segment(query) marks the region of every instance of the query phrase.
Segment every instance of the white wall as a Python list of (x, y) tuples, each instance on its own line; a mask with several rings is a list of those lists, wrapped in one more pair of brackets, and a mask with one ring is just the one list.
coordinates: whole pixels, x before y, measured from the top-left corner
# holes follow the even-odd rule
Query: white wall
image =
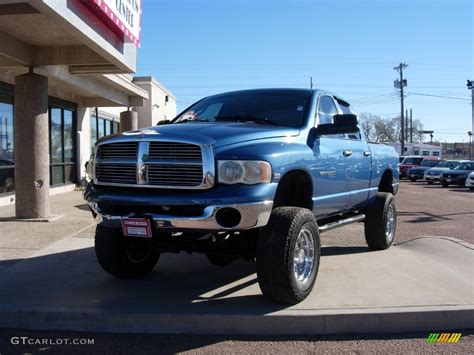
[(146, 100), (143, 107), (135, 107), (134, 109), (138, 114), (138, 127), (141, 128), (155, 125), (160, 121), (165, 119), (170, 120), (176, 116), (176, 97), (160, 83), (152, 77), (135, 77), (133, 81), (136, 85), (148, 92), (149, 96), (149, 100)]

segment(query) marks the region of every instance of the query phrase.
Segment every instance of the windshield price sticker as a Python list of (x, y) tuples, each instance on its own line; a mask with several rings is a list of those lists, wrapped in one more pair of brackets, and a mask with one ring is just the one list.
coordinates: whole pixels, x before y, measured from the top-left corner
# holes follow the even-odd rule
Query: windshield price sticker
[(126, 236), (143, 237), (150, 238), (152, 237), (151, 226), (150, 221), (145, 218), (122, 218), (121, 223), (122, 221), (122, 227), (124, 235)]

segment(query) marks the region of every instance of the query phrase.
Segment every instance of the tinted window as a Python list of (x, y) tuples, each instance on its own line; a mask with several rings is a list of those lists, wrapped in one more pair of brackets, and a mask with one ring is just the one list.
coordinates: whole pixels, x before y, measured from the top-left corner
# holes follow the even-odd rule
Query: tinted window
[(321, 96), (319, 100), (318, 111), (319, 120), (319, 124), (329, 124), (333, 123), (333, 115), (337, 114), (338, 112), (333, 100), (330, 96)]
[(423, 159), (424, 158), (405, 158), (402, 164), (419, 165)]
[(309, 91), (285, 91), (281, 90), (269, 91), (250, 91), (231, 93), (213, 96), (204, 99), (189, 108), (174, 120), (173, 123), (194, 122), (208, 122), (233, 121), (255, 123), (270, 123), (283, 126), (294, 127), (299, 127), (303, 124), (305, 111), (311, 94)]
[(426, 159), (422, 161), (421, 166), (432, 167), (439, 165), (439, 161), (433, 160), (428, 160)]
[(457, 170), (474, 170), (474, 162), (469, 162), (467, 163), (462, 163), (458, 165), (453, 169)]

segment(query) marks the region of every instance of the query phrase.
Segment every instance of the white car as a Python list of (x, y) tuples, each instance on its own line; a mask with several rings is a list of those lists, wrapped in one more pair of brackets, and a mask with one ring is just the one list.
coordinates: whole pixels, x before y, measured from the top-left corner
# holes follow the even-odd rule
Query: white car
[(471, 172), (468, 176), (466, 180), (465, 185), (467, 188), (468, 186), (470, 190), (474, 190), (474, 172)]

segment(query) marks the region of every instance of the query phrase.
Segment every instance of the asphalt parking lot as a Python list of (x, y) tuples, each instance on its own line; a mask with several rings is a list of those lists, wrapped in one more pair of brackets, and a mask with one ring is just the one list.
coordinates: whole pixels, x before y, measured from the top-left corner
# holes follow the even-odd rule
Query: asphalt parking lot
[[(460, 239), (474, 244), (474, 192), (466, 188), (451, 187), (443, 189), (439, 184), (429, 185), (424, 182), (413, 182), (401, 180), (399, 192), (396, 196), (396, 201), (398, 221), (395, 243), (401, 243), (422, 236), (442, 236)], [(365, 246), (362, 223), (331, 231), (322, 235), (322, 245), (359, 246)]]
[[(472, 330), (462, 330), (463, 338), (459, 344), (427, 344), (425, 340), (427, 335), (423, 333), (395, 335), (358, 335), (275, 337), (250, 336), (184, 335), (168, 336), (164, 335), (110, 334), (40, 331), (28, 331), (12, 329), (3, 329), (0, 333), (0, 353), (30, 352), (35, 353), (80, 353), (85, 351), (92, 353), (120, 353), (142, 351), (157, 351), (161, 353), (177, 352), (200, 353), (266, 353), (270, 352), (291, 353), (338, 353), (355, 351), (364, 353), (383, 352), (393, 352), (402, 353), (419, 351), (430, 352), (452, 352), (467, 353), (472, 347)], [(398, 228), (395, 242), (399, 244), (421, 236), (442, 236), (456, 238), (473, 243), (474, 219), (474, 194), (467, 189), (455, 188), (442, 189), (439, 185), (429, 186), (420, 182), (414, 183), (403, 181), (400, 186), (400, 191), (396, 198), (398, 211)], [(43, 249), (45, 245), (59, 240), (72, 233), (72, 240), (78, 241), (83, 238), (90, 240), (93, 236), (93, 221), (85, 207), (78, 191), (53, 197), (53, 207), (66, 216), (61, 220), (32, 228), (32, 224), (24, 225), (20, 222), (2, 222), (4, 234), (0, 240), (0, 259), (4, 259), (7, 269), (31, 254)], [(359, 223), (322, 234), (322, 244), (326, 249), (326, 256), (343, 250), (337, 247), (357, 246), (346, 250), (364, 252), (366, 248), (363, 230), (363, 223)], [(91, 337), (97, 340), (94, 346), (17, 346), (10, 343), (13, 336), (45, 337), (54, 339), (68, 337)], [(65, 262), (69, 254), (58, 255)], [(95, 270), (96, 266), (92, 261), (89, 266)], [(9, 215), (11, 209), (2, 214)], [(13, 250), (16, 258), (11, 258)], [(17, 250), (12, 248), (13, 241)], [(100, 277), (106, 278), (101, 272)]]

